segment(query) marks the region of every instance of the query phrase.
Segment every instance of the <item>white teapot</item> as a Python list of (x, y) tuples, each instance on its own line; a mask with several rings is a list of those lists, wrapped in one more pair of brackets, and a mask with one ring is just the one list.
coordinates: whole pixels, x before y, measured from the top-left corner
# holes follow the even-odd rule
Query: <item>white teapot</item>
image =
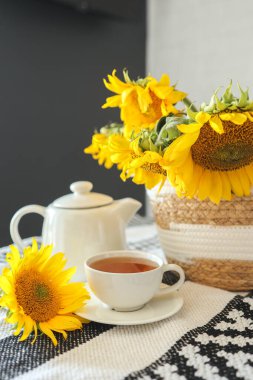
[(84, 266), (84, 262), (86, 258), (103, 251), (112, 250), (120, 250), (126, 248), (125, 228), (128, 222), (141, 206), (140, 202), (131, 198), (126, 198), (114, 201), (110, 196), (102, 194), (91, 192), (93, 184), (84, 180), (71, 184), (70, 188), (73, 193), (64, 196), (56, 200), (46, 208), (38, 205), (32, 205), (26, 206), (17, 211), (11, 220), (10, 229), (10, 233), (13, 241), (21, 250), (25, 247), (18, 231), (18, 225), (21, 218), (28, 213), (36, 213), (42, 215), (44, 218), (42, 233), (42, 241), (44, 245), (53, 244), (53, 252), (63, 252), (67, 259), (67, 267), (77, 266), (76, 274), (72, 278), (76, 281), (85, 281)]

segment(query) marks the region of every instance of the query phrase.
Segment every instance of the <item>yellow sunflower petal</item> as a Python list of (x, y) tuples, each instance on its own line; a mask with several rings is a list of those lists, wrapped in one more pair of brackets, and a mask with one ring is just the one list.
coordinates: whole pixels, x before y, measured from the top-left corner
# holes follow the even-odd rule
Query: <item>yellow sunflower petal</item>
[(27, 262), (29, 259), (29, 263), (31, 267), (32, 267), (36, 265), (39, 269), (41, 265), (43, 267), (48, 261), (53, 250), (53, 246), (51, 245), (43, 247), (39, 250), (39, 254), (34, 254), (33, 250), (29, 252), (29, 247), (26, 247), (28, 248), (24, 250), (24, 256), (27, 257)]
[(245, 112), (245, 114), (249, 120), (253, 122), (253, 116), (252, 112)]
[(15, 330), (13, 334), (14, 336), (18, 336), (20, 333), (23, 327), (24, 323), (24, 316), (19, 315), (18, 318), (18, 322)]
[(190, 184), (187, 188), (187, 192), (186, 196), (191, 199), (192, 198), (197, 194), (199, 186), (200, 179), (203, 173), (203, 170), (201, 166), (195, 164), (194, 167), (193, 173), (192, 174), (192, 178)]
[(246, 166), (245, 165), (245, 170), (250, 181), (251, 185), (253, 185), (253, 164), (251, 164)]
[(216, 204), (220, 204), (219, 203), (222, 197), (222, 182), (220, 177), (220, 173), (216, 171), (215, 170), (212, 174), (211, 178), (212, 182), (211, 187), (211, 191), (209, 195), (210, 200)]
[(34, 323), (34, 338), (31, 343), (32, 344), (34, 344), (37, 338), (38, 334), (38, 332), (37, 323)]
[(247, 116), (242, 113), (238, 113), (230, 112), (232, 113), (228, 113), (220, 114), (219, 116), (222, 120), (229, 121), (237, 125), (241, 125), (242, 124), (247, 120)]
[(168, 74), (162, 74), (161, 78), (160, 79), (159, 84), (163, 86), (170, 86), (170, 78)]
[(56, 338), (54, 334), (50, 328), (49, 327), (47, 322), (40, 322), (39, 325), (39, 327), (43, 333), (47, 335), (52, 341), (55, 347), (57, 344), (58, 343)]
[(72, 316), (64, 315), (66, 316), (56, 316), (52, 319), (48, 321), (47, 322), (47, 326), (49, 329), (56, 330), (60, 328), (63, 330), (72, 330), (79, 329), (82, 327), (82, 323), (76, 317)]
[(232, 113), (222, 113), (224, 114), (219, 114), (220, 119), (225, 121), (229, 121), (231, 120), (233, 116)]
[(149, 89), (160, 99), (164, 99), (168, 97), (173, 91), (173, 88), (169, 86), (170, 81), (168, 75), (164, 74), (163, 74), (161, 78), (160, 82), (153, 78), (148, 82), (147, 87)]
[(183, 177), (183, 181), (187, 184), (189, 184), (189, 188), (192, 184), (192, 179), (193, 175), (194, 167), (195, 166), (193, 162), (192, 157), (193, 156), (189, 155), (188, 160), (185, 161), (184, 166), (184, 173), (182, 177)]
[(188, 133), (193, 133), (199, 131), (201, 129), (202, 125), (197, 123), (193, 123), (191, 124), (183, 124), (177, 125), (178, 130), (182, 132), (183, 133), (187, 134)]
[(186, 150), (188, 153), (189, 148), (195, 143), (199, 136), (199, 131), (191, 134), (182, 135), (175, 140), (173, 142), (167, 149), (165, 158), (168, 162), (172, 162), (177, 159), (181, 157), (182, 152)]
[(186, 97), (187, 95), (186, 93), (176, 90), (174, 90), (169, 94), (168, 99), (172, 104), (176, 104), (177, 103)]
[(4, 276), (0, 276), (0, 288), (3, 292), (7, 294), (11, 292), (12, 290), (12, 286), (8, 278)]
[(17, 323), (19, 319), (18, 320), (18, 316), (15, 312), (14, 314), (12, 314), (6, 317), (5, 321), (8, 323), (12, 324), (16, 324)]
[(38, 250), (38, 246), (37, 242), (35, 238), (33, 238), (32, 241), (32, 252), (33, 254), (37, 252)]
[(165, 170), (171, 169), (174, 167), (181, 167), (188, 158), (190, 153), (190, 148), (189, 148), (184, 151), (175, 159), (175, 155), (173, 155), (174, 159), (173, 161), (169, 161), (172, 159), (172, 153), (167, 149), (165, 153), (163, 158), (159, 161), (159, 163)]
[(16, 270), (20, 262), (20, 255), (19, 251), (17, 247), (13, 245), (10, 246), (11, 252), (7, 253), (6, 256), (6, 260), (9, 264), (10, 266), (13, 271)]
[(62, 330), (55, 329), (54, 331), (59, 333), (62, 334), (64, 339), (66, 340), (68, 335), (66, 331)]
[(125, 89), (129, 87), (129, 84), (122, 81), (116, 76), (116, 70), (114, 69), (112, 73), (112, 75), (108, 75), (108, 82), (104, 79), (103, 81), (106, 88), (109, 90), (118, 94), (121, 94)]
[(202, 125), (208, 122), (208, 120), (212, 117), (209, 114), (202, 111), (201, 111), (197, 113), (195, 117), (196, 122)]
[(211, 191), (212, 183), (211, 178), (211, 174), (209, 170), (204, 170), (202, 176), (201, 176), (199, 184), (198, 197), (200, 200), (204, 200), (204, 199), (208, 198)]
[(61, 315), (74, 312), (79, 309), (84, 305), (84, 302), (81, 298), (80, 300), (75, 302), (76, 303), (69, 304), (62, 309), (61, 308), (58, 312), (59, 315)]
[(244, 190), (243, 192), (243, 187), (242, 187), (240, 179), (238, 175), (237, 171), (229, 171), (227, 172), (228, 176), (231, 186), (232, 190), (234, 194), (240, 197), (243, 196)]
[(59, 273), (54, 277), (54, 281), (57, 282), (61, 282), (61, 284), (65, 284), (68, 283), (75, 273), (76, 271), (76, 267), (72, 267), (72, 268), (67, 269)]
[(220, 116), (216, 115), (212, 117), (211, 118), (209, 121), (210, 125), (214, 131), (220, 134), (223, 134), (224, 132), (224, 130), (222, 122), (219, 117)]
[(28, 316), (26, 316), (24, 320), (23, 330), (24, 328), (24, 330), (22, 335), (20, 339), (18, 340), (23, 341), (31, 334), (32, 330), (33, 332), (35, 322)]
[(222, 183), (222, 199), (230, 201), (232, 199), (231, 188), (230, 180), (229, 179), (226, 172), (221, 172), (220, 175)]
[(143, 174), (142, 175), (142, 179), (140, 183), (145, 184), (145, 185), (147, 189), (151, 189), (153, 188), (160, 183), (161, 179), (161, 176), (153, 173), (144, 173), (146, 172), (140, 168), (140, 172), (142, 170)]
[(239, 178), (241, 183), (242, 189), (243, 187), (243, 192), (245, 196), (249, 196), (250, 194), (250, 187), (251, 189), (250, 181), (245, 170), (245, 168), (240, 168), (237, 173), (238, 173)]
[[(123, 108), (129, 106), (133, 106), (134, 101), (136, 94), (135, 88), (134, 87), (130, 87), (123, 91), (121, 96), (122, 102), (122, 111), (125, 109)], [(128, 103), (130, 104), (127, 104)]]
[(247, 119), (247, 116), (242, 113), (235, 113), (232, 119), (231, 120), (234, 124), (239, 125), (244, 124)]
[(140, 86), (139, 85), (136, 89), (138, 97), (138, 102), (140, 109), (141, 112), (143, 113), (147, 112), (148, 108), (150, 104), (151, 102), (152, 104), (152, 99), (148, 91), (144, 88)]
[(162, 116), (167, 116), (170, 112), (168, 110), (166, 102), (162, 100), (161, 103), (161, 108)]
[(43, 269), (46, 265), (47, 269), (47, 272), (50, 276), (50, 272), (53, 272), (54, 274), (58, 274), (58, 272), (61, 272), (66, 264), (67, 261), (63, 253), (60, 252), (55, 254), (51, 257), (47, 259), (49, 260), (42, 262), (39, 269)]
[(116, 95), (111, 97), (106, 98), (106, 104), (105, 102), (102, 106), (103, 109), (108, 108), (120, 107), (121, 103), (121, 97), (120, 95)]

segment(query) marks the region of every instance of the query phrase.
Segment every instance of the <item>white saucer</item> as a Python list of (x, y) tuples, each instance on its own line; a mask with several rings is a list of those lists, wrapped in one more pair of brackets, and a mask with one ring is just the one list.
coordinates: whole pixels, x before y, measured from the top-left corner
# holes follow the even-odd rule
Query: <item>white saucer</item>
[(88, 320), (106, 324), (119, 325), (137, 325), (150, 323), (160, 321), (173, 315), (181, 309), (183, 305), (183, 299), (178, 292), (174, 292), (169, 295), (158, 296), (154, 298), (140, 310), (129, 312), (119, 312), (111, 309), (102, 303), (90, 292), (91, 298), (84, 307), (78, 310), (76, 314)]

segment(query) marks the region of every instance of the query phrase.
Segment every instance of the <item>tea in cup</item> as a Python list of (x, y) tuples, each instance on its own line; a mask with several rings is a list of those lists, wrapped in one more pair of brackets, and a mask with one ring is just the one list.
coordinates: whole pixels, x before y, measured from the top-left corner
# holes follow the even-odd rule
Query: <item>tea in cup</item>
[[(175, 264), (164, 264), (163, 260), (158, 256), (140, 251), (123, 250), (119, 251), (109, 251), (92, 257), (86, 260), (85, 265), (86, 276), (90, 289), (100, 301), (117, 311), (134, 311), (141, 308), (155, 296), (168, 294), (180, 288), (184, 282), (185, 278), (183, 269)], [(163, 274), (168, 271), (178, 272), (179, 276), (179, 280), (174, 284), (161, 289), (159, 288), (162, 281)]]

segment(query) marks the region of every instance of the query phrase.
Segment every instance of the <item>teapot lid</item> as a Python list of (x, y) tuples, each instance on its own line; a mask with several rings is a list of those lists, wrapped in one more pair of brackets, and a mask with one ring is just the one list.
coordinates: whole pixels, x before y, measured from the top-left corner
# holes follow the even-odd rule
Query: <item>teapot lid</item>
[(93, 208), (107, 205), (113, 202), (113, 198), (107, 195), (102, 194), (93, 192), (91, 192), (93, 185), (91, 182), (85, 181), (79, 181), (71, 184), (70, 189), (72, 193), (59, 198), (55, 200), (52, 204), (54, 206), (60, 208), (80, 209)]

